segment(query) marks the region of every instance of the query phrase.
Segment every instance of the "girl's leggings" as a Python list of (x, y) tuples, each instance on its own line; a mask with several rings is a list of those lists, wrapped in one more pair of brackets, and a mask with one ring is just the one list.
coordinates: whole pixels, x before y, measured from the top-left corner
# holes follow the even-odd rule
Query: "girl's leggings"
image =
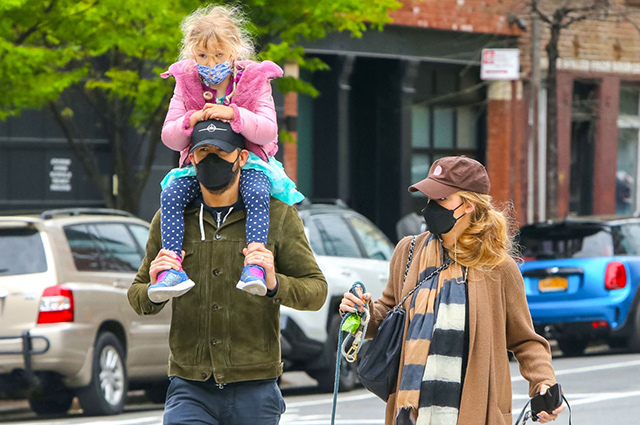
[[(200, 192), (200, 187), (196, 177), (182, 177), (175, 180), (162, 191), (161, 200), (161, 225), (162, 247), (172, 251), (181, 256), (184, 234), (184, 211), (186, 207)], [(248, 169), (241, 171), (240, 184), (240, 192), (247, 212), (246, 229), (247, 244), (254, 242), (263, 243), (266, 247), (269, 227), (270, 183), (265, 174), (258, 170)]]

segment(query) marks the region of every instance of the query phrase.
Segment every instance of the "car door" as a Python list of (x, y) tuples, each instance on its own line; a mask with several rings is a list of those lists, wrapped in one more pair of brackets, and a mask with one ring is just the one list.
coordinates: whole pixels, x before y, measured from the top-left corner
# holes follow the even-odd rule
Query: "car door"
[[(310, 220), (312, 226), (316, 226), (322, 245), (322, 250), (325, 256), (331, 257), (330, 261), (333, 266), (341, 268), (341, 274), (347, 278), (352, 278), (354, 282), (360, 279), (375, 300), (380, 296), (388, 278), (389, 261), (378, 258), (384, 258), (382, 254), (378, 254), (378, 249), (370, 242), (370, 238), (367, 239), (371, 252), (376, 258), (370, 258), (363, 247), (364, 244), (357, 235), (358, 232), (365, 234), (371, 231), (371, 226), (366, 226), (366, 222), (354, 214), (318, 214), (312, 216)], [(352, 221), (357, 224), (359, 230), (355, 232)]]

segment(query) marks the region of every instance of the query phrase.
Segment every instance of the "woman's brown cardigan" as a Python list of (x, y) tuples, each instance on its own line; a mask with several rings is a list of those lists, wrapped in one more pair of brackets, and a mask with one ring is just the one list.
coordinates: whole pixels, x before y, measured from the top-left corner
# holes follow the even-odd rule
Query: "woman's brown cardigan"
[[(530, 383), (529, 392), (531, 396), (539, 391), (541, 384), (553, 385), (555, 381), (548, 342), (534, 331), (526, 299), (523, 279), (514, 260), (511, 259), (487, 272), (470, 268), (468, 277), (469, 345), (468, 362), (463, 386), (458, 425), (512, 425), (512, 396), (510, 370), (507, 350), (512, 351), (519, 363), (522, 376)], [(411, 238), (407, 237), (399, 242), (391, 260), (389, 280), (382, 297), (371, 305), (372, 316), (367, 335), (371, 339), (388, 311), (407, 293), (416, 285), (420, 261), (413, 261), (403, 289), (402, 284)], [(385, 425), (394, 424), (396, 409), (396, 397), (393, 393), (388, 400)], [(422, 233), (417, 239), (413, 259), (419, 259), (429, 233)], [(410, 299), (405, 302), (405, 310), (409, 309)], [(405, 322), (405, 336), (408, 327)], [(400, 371), (404, 365), (401, 360)]]

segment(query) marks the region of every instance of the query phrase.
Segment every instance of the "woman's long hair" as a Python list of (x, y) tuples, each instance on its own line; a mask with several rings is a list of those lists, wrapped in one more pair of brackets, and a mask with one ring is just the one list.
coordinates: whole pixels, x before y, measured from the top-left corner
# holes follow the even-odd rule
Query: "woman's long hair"
[(454, 246), (449, 255), (462, 265), (472, 268), (491, 268), (503, 263), (510, 257), (518, 257), (517, 251), (513, 239), (513, 228), (510, 224), (511, 213), (499, 211), (493, 206), (491, 196), (468, 191), (460, 191), (456, 193), (466, 202), (471, 202), (476, 206), (471, 214), (470, 226), (458, 237)]

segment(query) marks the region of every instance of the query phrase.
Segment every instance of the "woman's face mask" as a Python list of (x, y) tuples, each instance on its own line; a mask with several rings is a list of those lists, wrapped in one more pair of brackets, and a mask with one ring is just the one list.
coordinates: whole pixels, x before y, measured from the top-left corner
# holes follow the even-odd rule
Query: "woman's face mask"
[(235, 164), (240, 156), (233, 162), (229, 162), (223, 159), (215, 153), (210, 153), (196, 164), (196, 178), (204, 187), (213, 192), (223, 191), (229, 186), (241, 168), (238, 168), (235, 172), (233, 169)]
[(464, 201), (454, 209), (450, 210), (442, 206), (434, 200), (429, 200), (422, 213), (429, 231), (436, 236), (439, 237), (443, 234), (445, 234), (452, 230), (456, 223), (465, 213), (461, 216), (457, 218), (454, 217), (454, 211), (464, 204)]

